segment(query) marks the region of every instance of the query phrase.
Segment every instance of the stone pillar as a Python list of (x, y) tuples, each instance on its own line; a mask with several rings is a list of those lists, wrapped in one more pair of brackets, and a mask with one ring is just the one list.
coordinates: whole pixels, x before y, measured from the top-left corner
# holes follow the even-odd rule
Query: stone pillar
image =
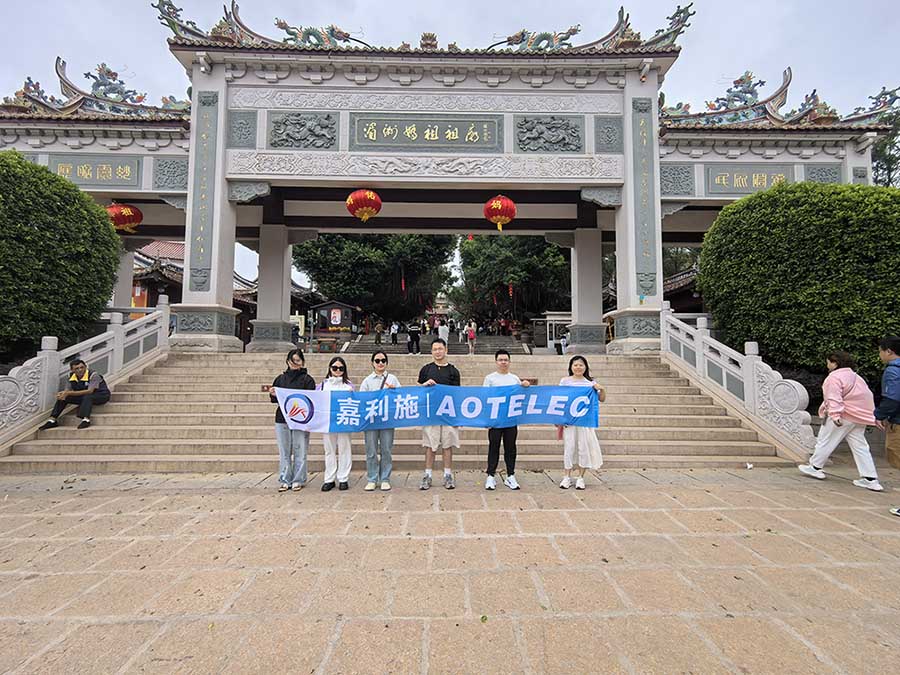
[(601, 230), (597, 228), (578, 228), (574, 234), (574, 244), (571, 254), (571, 273), (572, 323), (570, 327), (570, 351), (582, 353), (604, 353), (606, 330), (603, 318), (602, 239)]
[(253, 338), (247, 346), (247, 351), (285, 352), (295, 346), (292, 341), (292, 327), (289, 322), (292, 257), (288, 231), (284, 225), (265, 225), (260, 225), (257, 302), (257, 319), (250, 321), (253, 325)]
[(133, 284), (134, 252), (129, 250), (123, 250), (120, 257), (116, 280), (111, 301), (111, 306), (120, 308), (131, 307), (133, 295)]
[(235, 334), (235, 316), (240, 312), (233, 308), (233, 280), (236, 219), (236, 205), (228, 200), (228, 187), (225, 179), (226, 87), (222, 66), (196, 64), (193, 71), (192, 84), (193, 90), (188, 193), (186, 211), (186, 256), (182, 302), (171, 307), (176, 316), (175, 333), (171, 336), (170, 347), (174, 350), (225, 352), (243, 352), (243, 343)]
[(615, 338), (607, 347), (608, 353), (626, 353), (638, 351), (658, 351), (660, 344), (660, 312), (663, 299), (661, 209), (659, 183), (659, 155), (657, 103), (658, 93), (658, 70), (651, 69), (642, 83), (639, 71), (626, 72), (624, 129), (625, 147), (625, 179), (622, 203), (616, 214), (616, 275), (617, 309), (609, 314), (615, 320)]

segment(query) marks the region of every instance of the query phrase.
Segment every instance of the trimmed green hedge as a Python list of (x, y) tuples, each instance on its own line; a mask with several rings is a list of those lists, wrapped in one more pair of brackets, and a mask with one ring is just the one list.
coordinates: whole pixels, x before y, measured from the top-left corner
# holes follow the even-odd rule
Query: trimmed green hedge
[(35, 349), (44, 335), (58, 336), (62, 344), (75, 342), (106, 307), (115, 281), (120, 249), (119, 238), (105, 210), (68, 180), (54, 175), (44, 167), (33, 164), (14, 151), (0, 152), (0, 318), (0, 353), (15, 357)]
[(824, 373), (824, 356), (829, 350), (846, 349), (858, 359), (862, 373), (872, 384), (880, 370), (876, 345), (881, 336), (900, 333), (900, 189), (866, 186), (801, 183), (783, 184), (745, 198), (725, 207), (705, 236), (700, 261), (700, 285), (705, 303), (726, 343), (740, 350), (745, 341), (758, 341), (762, 356), (771, 364)]

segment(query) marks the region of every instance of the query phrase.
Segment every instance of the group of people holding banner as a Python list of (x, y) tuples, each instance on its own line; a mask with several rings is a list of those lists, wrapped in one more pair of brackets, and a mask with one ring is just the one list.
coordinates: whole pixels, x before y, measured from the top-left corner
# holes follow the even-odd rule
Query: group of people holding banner
[(415, 388), (403, 387), (396, 376), (388, 372), (388, 354), (376, 350), (371, 357), (372, 370), (356, 389), (350, 378), (347, 363), (340, 355), (331, 358), (323, 380), (318, 385), (306, 369), (302, 350), (291, 350), (286, 357), (287, 368), (265, 389), (277, 407), (275, 425), (279, 453), (279, 491), (301, 490), (308, 480), (307, 457), (310, 430), (324, 433), (325, 467), (321, 491), (349, 489), (352, 432), (364, 431), (367, 479), (365, 491), (391, 490), (392, 453), (395, 427), (421, 426), (426, 464), (419, 488), (426, 491), (432, 487), (435, 455), (442, 452), (444, 489), (455, 489), (452, 450), (460, 447), (458, 425), (488, 428), (488, 450), (485, 489), (496, 490), (496, 473), (502, 444), (506, 469), (505, 485), (512, 490), (521, 489), (515, 477), (517, 423), (554, 424), (562, 441), (564, 476), (559, 487), (585, 489), (585, 471), (601, 467), (602, 455), (596, 432), (599, 420), (598, 404), (606, 399), (604, 389), (592, 379), (586, 357), (573, 356), (559, 387), (532, 387), (510, 371), (510, 353), (500, 348), (495, 355), (496, 371), (486, 376), (482, 387), (461, 387), (460, 371), (447, 361), (447, 344), (440, 337), (431, 344), (432, 361), (421, 368)]

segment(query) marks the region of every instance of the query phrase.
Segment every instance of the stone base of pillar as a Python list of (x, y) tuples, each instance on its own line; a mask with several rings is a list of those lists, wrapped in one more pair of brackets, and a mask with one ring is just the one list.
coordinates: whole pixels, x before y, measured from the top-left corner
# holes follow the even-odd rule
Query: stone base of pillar
[(626, 354), (640, 352), (658, 352), (660, 348), (660, 309), (656, 307), (637, 307), (617, 310), (611, 312), (605, 316), (613, 319), (615, 327), (615, 337), (607, 347), (607, 353), (614, 354)]
[(292, 341), (292, 324), (288, 322), (256, 319), (251, 321), (253, 328), (253, 336), (246, 348), (246, 352), (280, 352), (284, 353), (297, 347)]
[(235, 317), (240, 311), (234, 308), (217, 305), (199, 305), (177, 304), (170, 307), (176, 318), (176, 328), (169, 341), (171, 351), (224, 352), (243, 352), (244, 348), (243, 342), (234, 335)]
[(567, 354), (602, 354), (606, 353), (606, 324), (576, 324), (569, 325), (569, 345), (567, 348)]

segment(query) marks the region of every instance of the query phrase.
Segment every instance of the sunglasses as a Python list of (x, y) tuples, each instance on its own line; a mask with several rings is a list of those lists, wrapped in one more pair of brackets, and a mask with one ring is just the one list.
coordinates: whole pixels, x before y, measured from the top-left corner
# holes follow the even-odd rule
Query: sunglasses
[(335, 372), (341, 372), (345, 371), (345, 367), (344, 366), (336, 365), (332, 365), (330, 369)]
[(385, 364), (388, 362), (387, 359), (373, 359), (373, 363), (378, 364)]

